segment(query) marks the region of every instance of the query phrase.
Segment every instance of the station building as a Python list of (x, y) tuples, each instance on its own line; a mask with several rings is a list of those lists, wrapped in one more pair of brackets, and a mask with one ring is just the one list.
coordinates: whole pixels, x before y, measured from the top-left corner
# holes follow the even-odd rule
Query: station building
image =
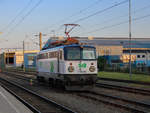
[(28, 67), (32, 66), (35, 67), (36, 65), (36, 55), (38, 51), (39, 53), (39, 50), (32, 50), (30, 51), (24, 51), (24, 55), (23, 56), (23, 51), (17, 51), (3, 52), (0, 56), (1, 56), (0, 61), (1, 65), (8, 67), (19, 67), (23, 65), (23, 62), (25, 66)]
[(96, 45), (95, 48), (96, 46), (96, 51), (98, 56), (103, 56), (105, 59), (106, 57), (107, 63), (108, 64), (112, 65), (117, 63), (121, 63), (121, 59), (120, 61), (121, 58), (120, 58), (123, 53), (123, 46), (119, 45), (115, 46), (115, 45), (110, 46), (112, 45), (108, 46), (109, 45), (105, 46), (107, 45)]
[[(96, 47), (97, 55), (100, 56), (104, 56), (106, 59), (108, 64), (113, 64), (117, 63), (123, 65), (129, 64), (130, 54), (130, 50), (129, 38), (127, 37), (117, 37), (119, 38), (111, 37), (95, 37), (91, 40), (88, 40), (88, 37), (81, 37), (80, 40), (87, 43), (92, 44)], [(143, 66), (150, 67), (150, 39), (148, 38), (132, 38), (131, 43), (131, 61), (134, 66), (139, 67)]]
[[(131, 48), (131, 60), (133, 64), (137, 67), (141, 67), (144, 66), (149, 67), (150, 65), (150, 48)], [(123, 51), (122, 59), (123, 63), (129, 63), (129, 59), (130, 49), (128, 48), (124, 48)]]

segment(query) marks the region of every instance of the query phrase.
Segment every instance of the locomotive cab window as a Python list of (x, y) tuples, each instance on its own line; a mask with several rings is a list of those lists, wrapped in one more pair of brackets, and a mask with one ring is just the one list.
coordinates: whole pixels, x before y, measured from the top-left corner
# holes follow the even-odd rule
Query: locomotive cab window
[(80, 60), (81, 55), (80, 52), (80, 48), (78, 47), (66, 47), (65, 50), (66, 55), (65, 53), (65, 59), (68, 60)]
[(96, 52), (94, 48), (83, 48), (82, 53), (82, 59), (85, 60), (92, 59), (96, 59), (96, 53), (94, 52)]
[(84, 47), (80, 48), (79, 46), (75, 47), (67, 47), (64, 49), (65, 53), (65, 60), (95, 60), (96, 58), (96, 53), (95, 48), (91, 47)]

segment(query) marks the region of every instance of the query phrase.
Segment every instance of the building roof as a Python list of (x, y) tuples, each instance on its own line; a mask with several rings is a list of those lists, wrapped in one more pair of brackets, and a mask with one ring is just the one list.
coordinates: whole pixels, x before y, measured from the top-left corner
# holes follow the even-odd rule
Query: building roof
[[(150, 53), (150, 50), (132, 50), (131, 53)], [(130, 50), (123, 50), (123, 53), (130, 53)]]
[[(113, 46), (118, 46), (122, 45), (124, 49), (125, 48), (129, 48), (129, 38), (127, 37), (94, 37), (93, 40), (89, 40), (88, 37), (75, 37), (79, 40), (80, 40), (81, 43), (87, 43), (91, 45), (103, 45), (110, 46), (115, 45)], [(132, 38), (131, 45), (132, 48), (150, 48), (150, 38)], [(59, 38), (55, 37), (54, 40), (55, 38), (55, 40)]]

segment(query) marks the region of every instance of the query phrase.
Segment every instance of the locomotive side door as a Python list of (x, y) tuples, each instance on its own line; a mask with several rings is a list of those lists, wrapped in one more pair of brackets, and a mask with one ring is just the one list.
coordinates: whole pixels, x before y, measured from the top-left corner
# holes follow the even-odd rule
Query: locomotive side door
[(65, 69), (64, 63), (63, 50), (61, 48), (58, 53), (59, 54), (58, 63), (58, 73), (60, 74), (64, 74), (64, 67)]

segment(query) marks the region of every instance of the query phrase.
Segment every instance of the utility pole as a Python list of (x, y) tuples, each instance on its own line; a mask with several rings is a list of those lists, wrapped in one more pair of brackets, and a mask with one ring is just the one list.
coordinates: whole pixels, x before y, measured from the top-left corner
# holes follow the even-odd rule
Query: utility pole
[(23, 40), (23, 70), (25, 73), (25, 64), (24, 59), (24, 55), (25, 45)]
[(39, 35), (35, 35), (33, 36), (38, 36), (39, 38), (39, 47), (41, 51), (42, 49), (42, 36), (48, 36), (46, 34), (42, 34), (40, 31)]
[(39, 45), (41, 51), (42, 48), (42, 33), (40, 31), (39, 36)]
[(131, 47), (131, 0), (129, 0), (129, 44), (130, 52), (129, 57), (130, 55), (129, 62), (129, 70), (130, 80), (132, 76), (132, 70), (131, 57), (131, 52), (132, 54)]

